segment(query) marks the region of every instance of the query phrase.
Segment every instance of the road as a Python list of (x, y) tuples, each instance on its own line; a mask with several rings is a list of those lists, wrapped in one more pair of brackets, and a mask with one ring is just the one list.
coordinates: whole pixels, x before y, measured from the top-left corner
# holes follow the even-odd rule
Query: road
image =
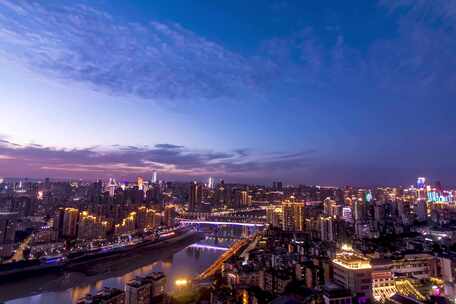
[(17, 249), (15, 253), (12, 258), (8, 260), (8, 262), (17, 261), (19, 261), (23, 259), (23, 252), (29, 244), (31, 241), (33, 237), (31, 235), (24, 239)]

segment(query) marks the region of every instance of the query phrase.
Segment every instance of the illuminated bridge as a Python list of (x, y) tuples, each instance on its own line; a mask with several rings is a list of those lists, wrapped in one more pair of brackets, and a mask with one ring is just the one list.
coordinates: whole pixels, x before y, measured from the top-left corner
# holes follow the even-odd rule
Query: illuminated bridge
[(188, 247), (193, 248), (197, 248), (206, 249), (215, 250), (226, 251), (230, 249), (226, 247), (215, 246), (211, 245), (199, 244), (193, 244)]
[(236, 254), (244, 247), (249, 243), (249, 239), (242, 239), (233, 244), (230, 248), (221, 255), (216, 261), (197, 277), (196, 276), (196, 280), (203, 280), (208, 278), (212, 276), (218, 272), (222, 266), (224, 262), (225, 262), (230, 258)]
[(260, 227), (265, 225), (266, 221), (265, 211), (260, 208), (246, 208), (248, 209), (232, 210), (228, 211), (212, 212), (185, 212), (180, 214), (178, 219), (183, 223), (207, 224), (218, 225), (231, 225), (253, 227)]
[(203, 212), (180, 212), (179, 217), (187, 219), (198, 219), (228, 221), (236, 221), (240, 222), (251, 221), (265, 221), (266, 217), (266, 210), (262, 208), (243, 208), (245, 209), (225, 210), (221, 211)]
[(181, 223), (188, 224), (201, 224), (222, 225), (233, 225), (237, 226), (256, 227), (260, 227), (265, 226), (265, 223), (255, 222), (254, 223), (250, 222), (245, 222), (225, 221), (218, 221), (216, 220), (212, 221), (208, 220), (188, 219), (178, 219)]

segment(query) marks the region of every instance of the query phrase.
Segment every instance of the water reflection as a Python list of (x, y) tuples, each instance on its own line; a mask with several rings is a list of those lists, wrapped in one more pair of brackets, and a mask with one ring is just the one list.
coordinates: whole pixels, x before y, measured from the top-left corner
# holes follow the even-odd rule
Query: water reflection
[[(94, 293), (104, 287), (114, 287), (123, 289), (126, 283), (138, 276), (144, 276), (154, 271), (163, 271), (168, 279), (167, 291), (172, 292), (175, 288), (174, 281), (179, 278), (186, 277), (194, 277), (203, 271), (217, 259), (224, 251), (215, 249), (211, 249), (203, 246), (191, 247), (192, 244), (207, 245), (222, 247), (228, 247), (240, 236), (251, 232), (235, 227), (216, 228), (200, 227), (206, 234), (206, 238), (200, 241), (194, 240), (171, 250), (153, 252), (148, 256), (133, 257), (129, 260), (117, 260), (113, 263), (97, 267), (87, 272), (93, 275), (87, 275), (80, 273), (67, 273), (63, 276), (51, 276), (18, 283), (8, 287), (0, 286), (0, 301), (9, 298), (14, 298), (33, 287), (33, 292), (39, 294), (5, 302), (9, 304), (23, 304), (27, 303), (42, 304), (62, 304), (74, 302), (89, 293)], [(40, 286), (37, 291), (36, 286)]]

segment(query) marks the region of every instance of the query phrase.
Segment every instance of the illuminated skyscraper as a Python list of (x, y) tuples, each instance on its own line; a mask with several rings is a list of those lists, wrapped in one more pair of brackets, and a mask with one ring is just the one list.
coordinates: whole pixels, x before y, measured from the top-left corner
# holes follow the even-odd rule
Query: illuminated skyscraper
[(336, 201), (332, 200), (329, 197), (325, 199), (323, 203), (324, 209), (324, 215), (334, 217), (338, 216), (339, 208), (339, 207), (336, 203)]
[(175, 208), (175, 206), (171, 205), (167, 205), (164, 210), (163, 215), (163, 221), (164, 225), (169, 226), (173, 226), (175, 222), (176, 213)]
[(282, 219), (283, 230), (288, 231), (305, 231), (305, 206), (304, 202), (295, 202), (288, 200), (282, 202), (282, 207), (283, 221)]
[(157, 183), (157, 173), (155, 170), (153, 173), (152, 183), (155, 183), (153, 184)]
[(110, 178), (108, 183), (106, 187), (109, 193), (110, 198), (111, 197), (114, 197), (117, 186), (117, 185), (116, 181), (112, 178)]
[(246, 191), (241, 191), (240, 194), (240, 206), (242, 207), (246, 207), (248, 204), (248, 192)]
[(345, 219), (343, 220), (347, 222), (351, 222), (353, 221), (352, 210), (350, 207), (343, 207), (342, 212), (342, 218)]
[(208, 187), (209, 189), (213, 189), (214, 185), (214, 182), (212, 177), (209, 177), (208, 180)]
[(426, 185), (426, 178), (424, 177), (418, 177), (417, 180), (417, 188), (420, 189), (424, 189)]
[(335, 218), (327, 216), (329, 217), (321, 217), (320, 220), (320, 237), (322, 241), (335, 241), (336, 239), (335, 227), (334, 223), (334, 219)]
[(87, 211), (82, 211), (79, 215), (77, 235), (79, 239), (89, 239), (87, 240), (98, 238), (105, 238), (107, 232), (109, 228), (109, 223), (106, 221), (101, 221), (101, 219), (96, 217), (97, 216), (92, 215)]
[(243, 208), (251, 204), (251, 197), (246, 190), (236, 189), (234, 189), (234, 198), (232, 207), (235, 208)]
[(139, 206), (136, 212), (136, 229), (143, 230), (147, 225), (147, 208), (144, 206)]
[(282, 216), (282, 208), (274, 206), (268, 206), (266, 209), (266, 213), (267, 223), (273, 227), (279, 227), (281, 226)]
[(364, 201), (360, 198), (353, 200), (352, 211), (353, 217), (356, 222), (363, 221), (365, 218), (365, 205)]
[(66, 237), (71, 238), (75, 238), (77, 235), (77, 224), (78, 222), (79, 210), (75, 208), (66, 208), (64, 209), (63, 222), (63, 236)]

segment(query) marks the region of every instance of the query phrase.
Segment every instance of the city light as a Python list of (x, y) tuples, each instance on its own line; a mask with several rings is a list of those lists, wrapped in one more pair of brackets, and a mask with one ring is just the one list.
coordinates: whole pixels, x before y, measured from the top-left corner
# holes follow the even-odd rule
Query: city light
[(188, 286), (189, 282), (190, 284), (189, 280), (185, 279), (179, 279), (175, 280), (175, 285), (178, 287), (184, 287)]

